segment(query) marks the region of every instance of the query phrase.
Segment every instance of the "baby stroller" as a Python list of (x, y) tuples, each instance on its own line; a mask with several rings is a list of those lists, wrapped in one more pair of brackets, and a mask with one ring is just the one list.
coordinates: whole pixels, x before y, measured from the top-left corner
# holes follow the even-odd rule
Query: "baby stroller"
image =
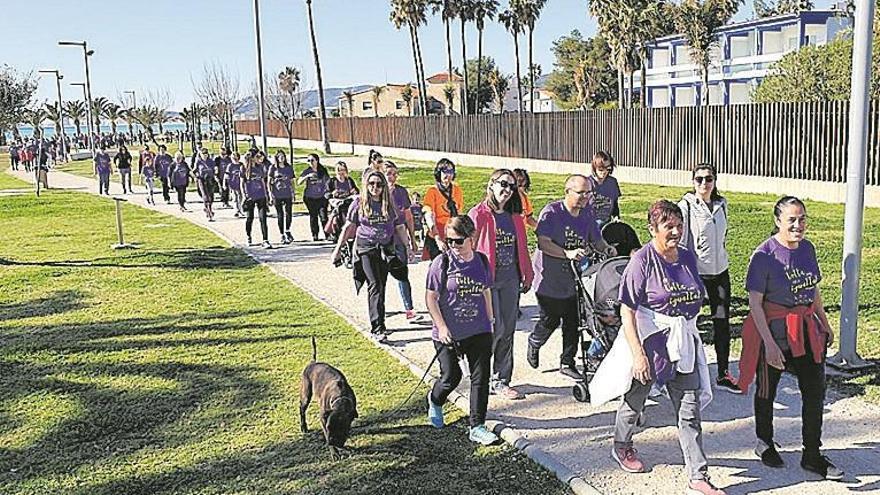
[(615, 247), (620, 256), (607, 259), (595, 252), (591, 257), (592, 263), (583, 271), (576, 262), (571, 262), (576, 275), (575, 279), (579, 320), (579, 343), (581, 351), (582, 370), (583, 378), (575, 383), (572, 389), (573, 397), (580, 402), (589, 402), (588, 383), (602, 359), (610, 349), (621, 326), (619, 294), (619, 287), (623, 272), (629, 261), (631, 251), (640, 247), (638, 238), (633, 228), (622, 222), (612, 222), (604, 226), (602, 230), (603, 239), (609, 244)]
[(337, 242), (345, 223), (348, 211), (353, 201), (354, 196), (350, 196), (343, 198), (329, 198), (329, 204), (328, 219), (324, 229), (326, 238), (333, 242)]

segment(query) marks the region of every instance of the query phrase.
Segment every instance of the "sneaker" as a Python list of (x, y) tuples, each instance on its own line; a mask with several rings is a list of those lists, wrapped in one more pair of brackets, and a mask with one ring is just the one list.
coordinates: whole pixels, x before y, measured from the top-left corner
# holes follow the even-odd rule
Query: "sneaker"
[(370, 334), (370, 338), (375, 342), (382, 344), (387, 342), (387, 336), (385, 333), (379, 332), (371, 332)]
[(261, 245), (264, 249), (272, 249), (272, 245), (271, 244), (268, 240), (264, 240)]
[(422, 316), (415, 312), (416, 311), (411, 309), (405, 311), (405, 315), (407, 320), (414, 321), (420, 321), (422, 318)]
[(519, 400), (524, 399), (525, 396), (521, 392), (514, 388), (506, 384), (500, 383), (491, 388), (492, 393), (501, 397), (505, 399), (512, 400)]
[(641, 473), (645, 471), (645, 467), (643, 463), (637, 456), (637, 450), (630, 446), (622, 448), (612, 447), (611, 458), (616, 461), (623, 470), (630, 473)]
[(754, 452), (760, 457), (763, 464), (769, 467), (780, 468), (784, 466), (784, 462), (776, 449), (776, 443), (771, 441), (770, 445), (759, 438)]
[(714, 486), (708, 478), (705, 478), (701, 480), (689, 480), (686, 494), (690, 495), (726, 495), (726, 492)]
[(427, 396), (428, 408), (428, 416), (429, 424), (434, 427), (439, 429), (445, 426), (444, 422), (444, 418), (442, 405), (435, 405), (431, 399), (431, 392), (429, 391)]
[(528, 363), (533, 369), (537, 369), (539, 366), (539, 348), (534, 346), (529, 341), (527, 352), (527, 359)]
[(583, 380), (584, 378), (583, 374), (581, 374), (577, 367), (572, 363), (562, 363), (560, 366), (559, 372), (564, 376), (577, 380)]
[(294, 239), (291, 233), (290, 232), (286, 232), (285, 235), (289, 244), (294, 242)]
[(499, 442), (499, 437), (485, 427), (486, 426), (482, 424), (470, 428), (469, 433), (469, 439), (474, 442), (478, 443), (485, 446), (491, 445)]
[(743, 394), (739, 387), (737, 378), (731, 375), (729, 371), (726, 371), (722, 377), (717, 378), (716, 382), (717, 388), (721, 389), (728, 392), (738, 394)]
[(827, 456), (821, 455), (817, 455), (811, 456), (803, 455), (800, 463), (802, 468), (806, 470), (817, 474), (828, 480), (838, 481), (843, 479), (845, 473), (841, 469), (835, 466)]
[(254, 245), (251, 237), (249, 235), (246, 242), (247, 246), (252, 246)]
[(292, 242), (291, 241), (286, 235), (282, 235), (282, 244), (287, 245), (288, 245)]

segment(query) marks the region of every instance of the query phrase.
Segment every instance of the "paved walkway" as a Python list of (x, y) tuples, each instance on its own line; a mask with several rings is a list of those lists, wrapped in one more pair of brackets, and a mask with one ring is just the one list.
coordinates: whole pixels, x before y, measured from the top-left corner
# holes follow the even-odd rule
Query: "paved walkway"
[[(492, 396), (489, 406), (489, 417), (505, 422), (540, 451), (545, 463), (561, 465), (605, 494), (681, 494), (686, 483), (672, 409), (667, 398), (649, 407), (647, 429), (635, 437), (636, 447), (652, 470), (643, 474), (626, 474), (608, 457), (616, 402), (598, 409), (575, 401), (570, 392), (572, 382), (556, 373), (561, 337), (554, 336), (541, 353), (541, 369), (533, 370), (525, 363), (526, 333), (531, 327), (537, 309), (533, 292), (522, 298), (523, 312), (515, 342), (515, 367), (513, 384), (528, 395), (524, 401), (506, 401)], [(759, 493), (788, 494), (809, 494), (880, 493), (880, 409), (861, 400), (829, 394), (825, 410), (824, 451), (848, 473), (844, 483), (809, 481), (815, 479), (800, 468), (800, 399), (796, 383), (786, 376), (780, 384), (775, 425), (786, 469), (765, 468), (752, 452), (754, 445), (751, 398), (718, 391), (703, 416), (704, 440), (713, 480), (731, 494)], [(186, 219), (215, 232), (304, 289), (364, 329), (368, 327), (365, 292), (355, 295), (348, 270), (333, 268), (329, 262), (330, 246), (326, 243), (300, 242), (270, 250), (245, 246), (243, 220), (233, 218), (231, 210), (218, 210), (216, 223), (207, 222), (197, 202), (191, 205), (193, 212), (181, 214), (176, 205), (148, 206), (142, 192), (127, 197), (132, 203)], [(397, 288), (390, 282), (388, 292), (389, 328), (395, 330), (389, 344), (418, 366), (425, 367), (433, 355), (428, 326), (407, 325)], [(50, 173), (52, 187), (96, 191), (96, 181), (60, 172)], [(424, 306), (424, 283), (428, 263), (412, 264), (410, 274), (417, 309), (427, 316)], [(309, 239), (307, 216), (294, 217), (294, 238)], [(270, 239), (279, 239), (274, 218), (270, 218)], [(111, 193), (120, 194), (120, 184), (112, 183)], [(20, 178), (28, 180), (24, 173), (15, 173)], [(255, 240), (260, 236), (255, 225)]]

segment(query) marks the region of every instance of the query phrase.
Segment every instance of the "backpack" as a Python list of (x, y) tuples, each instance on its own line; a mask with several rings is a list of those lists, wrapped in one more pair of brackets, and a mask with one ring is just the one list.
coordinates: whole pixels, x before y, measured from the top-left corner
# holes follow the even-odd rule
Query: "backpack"
[[(441, 285), (440, 283), (441, 291), (446, 290), (448, 279), (448, 270), (450, 262), (448, 251), (441, 253)], [(481, 261), (483, 266), (486, 271), (491, 273), (489, 266), (488, 258), (481, 252), (474, 250), (475, 256), (478, 256)]]

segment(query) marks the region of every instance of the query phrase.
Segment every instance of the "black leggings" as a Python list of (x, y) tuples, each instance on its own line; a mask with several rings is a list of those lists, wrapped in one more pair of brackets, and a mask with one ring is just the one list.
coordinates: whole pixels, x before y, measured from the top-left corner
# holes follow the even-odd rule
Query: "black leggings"
[(170, 202), (169, 185), (169, 181), (168, 177), (160, 177), (160, 179), (162, 187), (162, 192), (163, 198), (166, 202)]
[(367, 281), (368, 297), (368, 311), (371, 324), (371, 332), (376, 333), (380, 333), (386, 331), (385, 322), (385, 298), (387, 279), (389, 274), (388, 269), (388, 264), (383, 258), (379, 249), (374, 249), (359, 255), (363, 271)]
[(317, 239), (320, 229), (327, 223), (328, 213), (328, 200), (325, 198), (316, 198), (302, 197), (308, 211), (310, 218), (310, 228), (313, 239)]
[(275, 197), (275, 207), (279, 231), (282, 235), (290, 231), (292, 219), (292, 198), (279, 198)]
[(730, 343), (731, 339), (729, 322), (731, 285), (728, 271), (726, 270), (720, 274), (712, 276), (701, 276), (707, 291), (713, 327), (713, 339), (717, 357), (717, 369), (719, 378), (724, 376), (729, 368)]
[[(458, 346), (467, 357), (470, 373), (470, 426), (472, 427), (485, 423), (489, 392), (490, 363), (492, 352), (492, 333), (482, 333), (458, 341)], [(462, 372), (458, 362), (458, 358), (453, 347), (444, 345), (434, 339), (435, 350), (439, 352), (438, 361), (440, 365), (441, 377), (433, 386), (430, 397), (434, 404), (441, 405), (445, 403), (450, 393), (458, 386), (462, 378)]]
[(180, 207), (185, 207), (186, 199), (186, 194), (187, 186), (185, 185), (180, 186), (176, 185), (174, 187), (177, 193), (177, 197), (178, 201)]
[(216, 188), (216, 182), (213, 178), (207, 177), (209, 178), (198, 179), (198, 185), (203, 202), (207, 205), (211, 205), (214, 200), (214, 196)]
[(245, 224), (246, 232), (248, 239), (251, 239), (252, 226), (254, 218), (254, 211), (255, 205), (258, 210), (259, 215), (260, 227), (263, 241), (268, 241), (267, 214), (267, 198), (255, 199), (249, 199), (244, 200), (243, 207), (247, 215)]
[(560, 359), (560, 365), (574, 365), (579, 342), (578, 327), (579, 323), (577, 297), (562, 299), (538, 295), (537, 297), (539, 308), (539, 318), (529, 336), (529, 345), (536, 348), (541, 348), (547, 341), (555, 330), (562, 324), (562, 352)]

